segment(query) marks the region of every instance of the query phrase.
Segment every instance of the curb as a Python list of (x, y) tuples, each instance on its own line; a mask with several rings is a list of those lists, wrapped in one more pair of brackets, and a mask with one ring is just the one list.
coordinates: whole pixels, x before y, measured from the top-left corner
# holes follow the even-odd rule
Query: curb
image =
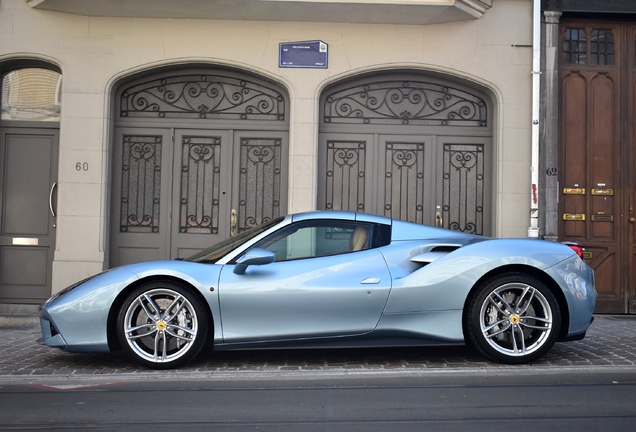
[(217, 380), (221, 381), (238, 380), (281, 380), (302, 378), (307, 379), (334, 379), (392, 377), (456, 375), (481, 375), (500, 374), (504, 372), (514, 372), (518, 376), (551, 375), (581, 373), (622, 373), (636, 374), (636, 366), (558, 366), (531, 368), (517, 368), (513, 367), (499, 368), (481, 367), (446, 369), (394, 370), (389, 371), (385, 370), (362, 369), (331, 371), (281, 371), (199, 372), (193, 371), (168, 373), (164, 371), (158, 372), (135, 372), (127, 374), (82, 374), (46, 375), (42, 374), (34, 375), (0, 375), (0, 383), (6, 384), (11, 383), (48, 381), (117, 382), (169, 380)]

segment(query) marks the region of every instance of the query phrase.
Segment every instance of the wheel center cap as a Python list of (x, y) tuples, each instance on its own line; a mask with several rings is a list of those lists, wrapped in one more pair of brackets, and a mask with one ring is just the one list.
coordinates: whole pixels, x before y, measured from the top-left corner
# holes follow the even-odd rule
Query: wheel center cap
[(510, 323), (514, 324), (518, 324), (520, 320), (518, 315), (512, 315), (510, 318)]
[(156, 326), (158, 330), (162, 331), (165, 330), (167, 326), (165, 322), (161, 321), (159, 321)]

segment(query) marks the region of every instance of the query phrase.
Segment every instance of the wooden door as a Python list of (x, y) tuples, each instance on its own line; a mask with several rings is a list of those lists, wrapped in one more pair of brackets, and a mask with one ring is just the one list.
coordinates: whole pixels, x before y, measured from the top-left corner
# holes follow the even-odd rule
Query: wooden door
[(58, 148), (58, 131), (51, 129), (25, 128), (5, 128), (0, 131), (0, 300), (4, 302), (39, 303), (51, 295), (51, 275), (55, 238), (56, 197)]
[(627, 252), (629, 257), (626, 264), (629, 269), (625, 271), (630, 279), (624, 292), (628, 296), (627, 303), (628, 314), (636, 314), (636, 195), (636, 91), (636, 23), (628, 23), (627, 28), (627, 56), (628, 60), (627, 81), (627, 115), (624, 123), (626, 128), (625, 135), (629, 145), (625, 160), (627, 164), (626, 171), (628, 179), (627, 197), (628, 201), (627, 215), (628, 219), (627, 230), (628, 239)]
[(635, 204), (633, 194), (636, 171), (634, 167), (634, 101), (636, 97), (634, 82), (635, 45), (634, 25), (625, 22), (563, 20), (561, 26), (561, 72), (560, 191), (560, 241), (576, 241), (585, 248), (585, 259), (595, 272), (597, 289), (599, 293), (596, 313), (634, 313), (633, 301), (636, 273), (633, 269), (635, 261)]

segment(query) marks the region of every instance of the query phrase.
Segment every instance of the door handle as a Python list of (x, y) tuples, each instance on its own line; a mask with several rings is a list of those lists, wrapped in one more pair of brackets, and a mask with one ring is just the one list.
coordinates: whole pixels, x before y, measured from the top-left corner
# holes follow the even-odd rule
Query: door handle
[(380, 282), (380, 278), (374, 277), (369, 277), (371, 278), (367, 278), (361, 281), (361, 284), (377, 284)]
[(230, 228), (230, 236), (233, 237), (236, 235), (237, 217), (237, 213), (235, 209), (231, 209)]
[(440, 212), (439, 211), (436, 213), (435, 220), (435, 226), (438, 227), (442, 227), (443, 225), (443, 220)]
[(56, 218), (56, 214), (53, 207), (53, 192), (57, 185), (57, 181), (56, 183), (55, 181), (51, 187), (49, 197), (49, 204), (50, 210), (52, 217)]

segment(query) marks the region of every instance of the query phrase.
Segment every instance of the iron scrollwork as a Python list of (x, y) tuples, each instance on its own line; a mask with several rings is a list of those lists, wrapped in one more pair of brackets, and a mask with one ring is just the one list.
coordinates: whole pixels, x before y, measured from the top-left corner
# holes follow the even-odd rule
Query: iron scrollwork
[(159, 220), (161, 185), (161, 160), (162, 136), (123, 136), (122, 180), (121, 199), (120, 231), (132, 233), (159, 233)]
[(275, 90), (247, 80), (217, 75), (180, 75), (150, 81), (129, 87), (124, 90), (121, 97), (120, 116), (125, 117), (183, 118), (285, 121), (285, 100), (282, 94)]
[(475, 234), (483, 235), (484, 175), (484, 144), (445, 144), (444, 149), (443, 204), (444, 222), (448, 221), (448, 228), (454, 230)]
[(409, 143), (387, 142), (385, 148), (384, 212), (385, 216), (419, 223), (423, 223), (424, 179), (424, 155), (425, 143)]
[(279, 216), (280, 212), (282, 139), (278, 138), (242, 138), (240, 150), (239, 202), (238, 221), (238, 232), (257, 226)]
[(324, 105), (324, 123), (385, 124), (422, 125), (463, 126), (481, 127), (487, 126), (487, 108), (483, 99), (460, 90), (427, 82), (405, 81), (387, 81), (358, 86), (334, 92), (326, 97)]
[(365, 166), (366, 142), (327, 141), (327, 170), (325, 206), (327, 210), (341, 210), (364, 211), (365, 207)]
[(220, 187), (220, 163), (221, 137), (189, 136), (184, 136), (182, 141), (182, 163), (180, 213), (180, 233), (209, 234), (218, 234), (219, 201)]

